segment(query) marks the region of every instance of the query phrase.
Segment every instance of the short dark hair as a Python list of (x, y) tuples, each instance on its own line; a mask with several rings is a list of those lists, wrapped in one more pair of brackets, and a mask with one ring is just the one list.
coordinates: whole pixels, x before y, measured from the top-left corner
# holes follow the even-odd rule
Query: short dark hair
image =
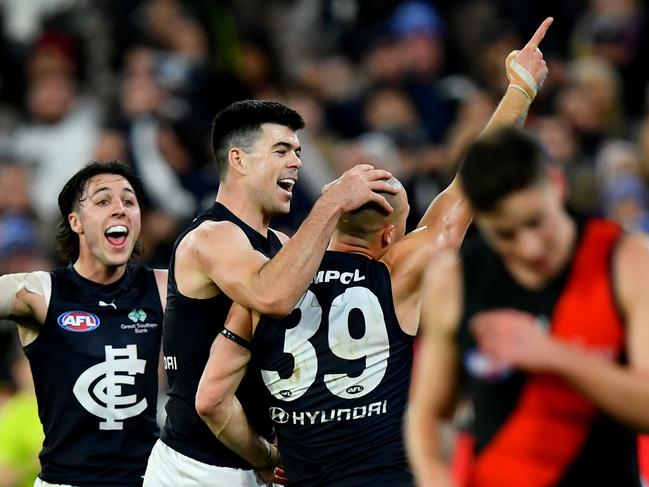
[[(359, 208), (350, 212), (344, 213), (340, 216), (337, 225), (337, 229), (343, 233), (352, 236), (365, 239), (371, 234), (377, 231), (387, 222), (394, 222), (396, 218), (404, 209), (398, 194), (394, 194), (385, 192), (378, 192), (378, 194), (384, 197), (393, 208), (393, 212), (389, 213), (375, 202), (369, 202), (363, 205)], [(386, 182), (398, 189), (404, 188), (398, 178), (392, 177)]]
[(272, 123), (282, 125), (296, 131), (304, 127), (304, 120), (297, 112), (278, 102), (257, 100), (244, 100), (233, 103), (218, 113), (213, 120), (212, 129), (212, 146), (220, 177), (223, 178), (227, 172), (228, 166), (227, 162), (228, 152), (231, 147), (237, 146), (247, 149), (251, 147), (257, 137), (263, 123)]
[(546, 178), (549, 159), (536, 138), (521, 129), (513, 128), (503, 128), (481, 138), (470, 145), (460, 166), (459, 175), (463, 189), (474, 209), (478, 211), (491, 211), (505, 198), (513, 193), (533, 186)]
[[(118, 161), (92, 161), (87, 163), (74, 175), (65, 184), (58, 197), (58, 203), (61, 215), (61, 219), (57, 226), (57, 234), (58, 250), (62, 258), (68, 262), (75, 262), (79, 255), (79, 236), (71, 229), (68, 219), (69, 214), (73, 212), (76, 206), (84, 200), (88, 182), (92, 177), (102, 174), (113, 174), (124, 177), (132, 187), (139, 204), (144, 200), (144, 190), (141, 182), (130, 166)], [(138, 241), (133, 252), (138, 256), (141, 252), (141, 246)]]

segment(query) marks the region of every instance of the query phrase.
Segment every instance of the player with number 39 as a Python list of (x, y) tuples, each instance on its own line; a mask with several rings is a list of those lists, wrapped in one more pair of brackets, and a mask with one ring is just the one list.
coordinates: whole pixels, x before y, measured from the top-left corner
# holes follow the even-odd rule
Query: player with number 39
[[(342, 487), (366, 484), (377, 486), (398, 486), (414, 484), (403, 447), (402, 420), (406, 409), (412, 360), (412, 340), (417, 331), (421, 301), (421, 283), (427, 264), (439, 251), (459, 246), (473, 214), (456, 178), (431, 204), (415, 231), (404, 236), (406, 219), (409, 209), (406, 192), (395, 177), (388, 181), (399, 191), (384, 195), (394, 210), (389, 215), (372, 203), (342, 215), (315, 278), (291, 314), (281, 319), (261, 315), (234, 304), (222, 333), (215, 340), (196, 397), (197, 410), (221, 442), (245, 458), (260, 458), (265, 446), (253, 430), (234, 393), (248, 369), (248, 376), (258, 373), (263, 380), (262, 394), (278, 435), (278, 444), (289, 485), (309, 486), (332, 485)], [(527, 46), (508, 57), (506, 65), (510, 86), (483, 133), (504, 125), (522, 124), (531, 102), (548, 72), (537, 46), (552, 20), (546, 19)], [(275, 453), (267, 450), (269, 458)]]

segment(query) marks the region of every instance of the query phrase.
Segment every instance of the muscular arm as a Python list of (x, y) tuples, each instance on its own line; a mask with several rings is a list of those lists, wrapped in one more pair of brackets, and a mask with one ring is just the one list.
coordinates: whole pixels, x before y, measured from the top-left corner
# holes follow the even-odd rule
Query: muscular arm
[[(446, 249), (457, 249), (462, 241), (473, 216), (472, 208), (462, 190), (460, 180), (456, 177), (447, 188), (436, 197), (430, 205), (419, 223), (417, 229), (391, 247), (382, 259), (391, 270), (394, 300), (399, 310), (399, 319), (405, 331), (414, 334), (418, 325), (417, 312), (419, 308), (421, 280), (427, 264), (433, 256)], [(547, 67), (538, 46), (552, 22), (552, 18), (547, 18), (539, 27), (530, 40), (521, 50), (510, 53), (506, 61), (507, 74), (510, 79), (510, 85), (480, 137), (490, 133), (502, 126), (523, 125), (530, 105), (536, 93), (537, 88), (541, 86), (547, 74)], [(535, 86), (526, 86), (528, 91), (521, 89), (520, 85), (525, 82), (514, 70), (514, 66), (528, 77)]]
[(51, 293), (51, 277), (47, 272), (38, 272), (11, 274), (0, 276), (0, 319), (9, 319), (18, 323), (21, 342), (24, 347), (36, 338), (45, 319)]
[(422, 308), (422, 323), (423, 333), (416, 359), (411, 390), (410, 406), (406, 420), (407, 449), (410, 461), (419, 484), (426, 486), (445, 487), (454, 485), (451, 479), (450, 471), (441, 458), (439, 439), (439, 429), (443, 420), (452, 414), (455, 404), (458, 359), (454, 339), (454, 333), (460, 316), (461, 296), (460, 275), (456, 256), (451, 254), (441, 254), (433, 263), (426, 280)]
[(616, 287), (621, 307), (626, 318), (628, 364), (623, 366), (609, 361), (575, 347), (560, 343), (561, 349), (551, 364), (552, 370), (564, 377), (583, 393), (593, 400), (598, 407), (628, 424), (644, 432), (649, 432), (649, 289), (646, 283), (646, 277), (649, 272), (649, 239), (640, 235), (625, 238), (618, 249), (615, 265)]
[[(251, 356), (250, 351), (219, 333), (213, 344), (209, 358), (200, 381), (196, 397), (196, 410), (220, 441), (255, 467), (269, 468), (280, 464), (279, 455), (276, 448), (268, 443), (264, 438), (253, 430), (235, 393), (246, 372), (246, 368)], [(252, 322), (250, 314), (247, 310), (234, 304), (227, 320), (226, 328), (248, 341), (252, 338)]]
[[(409, 297), (419, 288), (424, 271), (431, 258), (442, 250), (459, 248), (473, 216), (472, 208), (462, 190), (460, 180), (456, 177), (445, 190), (440, 193), (431, 203), (418, 225), (417, 229), (409, 234), (391, 247), (383, 258), (392, 271), (396, 303), (401, 301), (399, 294)], [(521, 123), (531, 101), (518, 90), (508, 89), (505, 95), (482, 134), (486, 134), (500, 126)]]
[[(326, 186), (325, 191), (299, 229), (280, 251), (270, 260), (253, 249), (242, 231), (235, 225), (229, 222), (206, 222), (185, 238), (177, 250), (176, 259), (176, 269), (183, 269), (185, 274), (194, 270), (195, 281), (200, 282), (199, 287), (209, 287), (212, 283), (233, 300), (249, 308), (271, 316), (283, 316), (289, 313), (308, 286), (323, 256), (340, 214), (357, 208), (370, 201), (374, 202), (391, 211), (389, 204), (378, 192), (396, 193), (397, 189), (385, 181), (392, 175), (388, 172), (374, 169), (368, 165), (358, 165), (346, 172), (337, 180)], [(182, 276), (177, 272), (176, 278), (183, 293)], [(191, 296), (202, 298), (209, 296)]]

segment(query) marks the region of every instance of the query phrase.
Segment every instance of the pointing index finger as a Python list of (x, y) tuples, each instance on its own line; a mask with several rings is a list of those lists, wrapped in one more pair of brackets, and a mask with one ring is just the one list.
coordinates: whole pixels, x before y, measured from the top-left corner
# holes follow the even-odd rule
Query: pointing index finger
[(548, 29), (553, 21), (553, 17), (547, 17), (538, 28), (532, 37), (525, 46), (524, 49), (529, 49), (533, 50), (537, 48), (544, 37)]

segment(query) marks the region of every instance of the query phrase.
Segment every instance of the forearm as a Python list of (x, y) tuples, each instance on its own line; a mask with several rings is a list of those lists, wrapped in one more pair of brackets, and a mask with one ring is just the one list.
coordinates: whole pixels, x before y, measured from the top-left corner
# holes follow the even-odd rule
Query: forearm
[(517, 126), (522, 127), (526, 120), (531, 101), (524, 93), (509, 86), (489, 121), (481, 133), (479, 137), (486, 135), (501, 127), (510, 126)]
[(247, 418), (239, 401), (235, 395), (201, 416), (210, 429), (221, 442), (244, 459), (254, 467), (268, 466), (271, 445), (260, 435), (254, 431)]
[(297, 231), (277, 254), (262, 267), (256, 277), (255, 293), (258, 298), (264, 301), (260, 310), (265, 314), (282, 316), (288, 314), (308, 287), (316, 272), (335, 228), (341, 212), (339, 206), (326, 199), (322, 198), (316, 202), (310, 214)]
[(598, 408), (621, 421), (643, 432), (649, 432), (649, 376), (634, 370), (629, 366), (622, 366), (574, 345), (565, 343), (555, 343), (556, 350), (553, 354), (548, 370), (562, 377), (593, 402)]
[[(456, 177), (443, 192), (438, 195), (430, 205), (417, 227), (429, 226), (436, 223), (441, 223), (440, 230), (436, 234), (444, 238), (448, 243), (450, 247), (456, 247), (460, 245), (472, 220), (473, 212), (467, 199), (462, 190), (460, 180)], [(509, 87), (490, 119), (478, 138), (485, 136), (499, 128), (507, 126), (522, 126), (525, 122), (529, 107), (531, 103), (530, 99), (520, 91)]]
[(430, 412), (419, 411), (417, 407), (411, 407), (406, 422), (408, 455), (418, 485), (427, 486), (445, 487), (453, 485), (450, 469), (443, 459), (439, 444), (440, 428), (439, 420)]

